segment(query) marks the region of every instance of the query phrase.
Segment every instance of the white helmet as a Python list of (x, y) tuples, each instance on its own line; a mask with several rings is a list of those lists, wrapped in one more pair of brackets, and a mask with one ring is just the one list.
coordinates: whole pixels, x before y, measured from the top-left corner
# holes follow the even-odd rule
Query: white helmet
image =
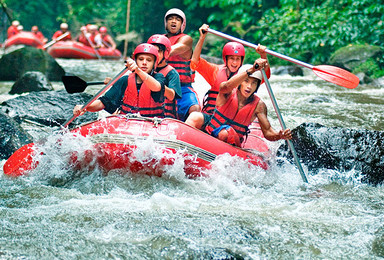
[(20, 25), (19, 21), (15, 20), (12, 22), (12, 25), (16, 27)]
[(68, 24), (66, 23), (61, 23), (60, 25), (60, 29), (68, 29)]
[[(260, 80), (261, 82), (262, 80), (262, 75), (260, 70), (258, 70), (256, 71), (249, 76), (250, 77), (252, 77)], [(253, 65), (251, 64), (245, 64), (241, 66), (238, 73), (244, 72), (253, 67)]]
[(181, 17), (183, 21), (182, 20), (181, 30), (180, 28), (181, 33), (183, 33), (186, 27), (186, 17), (183, 11), (177, 8), (173, 8), (169, 10), (168, 10), (165, 15), (164, 18), (164, 24), (166, 29), (167, 23), (167, 17), (171, 15), (177, 15)]

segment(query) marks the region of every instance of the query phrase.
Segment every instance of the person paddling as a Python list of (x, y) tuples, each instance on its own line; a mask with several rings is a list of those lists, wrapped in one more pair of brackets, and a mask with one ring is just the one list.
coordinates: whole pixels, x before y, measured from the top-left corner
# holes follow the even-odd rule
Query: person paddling
[[(202, 49), (207, 33), (209, 26), (210, 25), (204, 24), (199, 28), (200, 37), (195, 47), (191, 62), (191, 69), (192, 69), (200, 73), (211, 87), (205, 95), (203, 103), (202, 113), (193, 112), (188, 118), (186, 123), (199, 129), (204, 129), (205, 126), (209, 121), (212, 115), (216, 105), (216, 98), (219, 92), (220, 84), (224, 81), (226, 81), (236, 74), (244, 61), (245, 55), (245, 50), (242, 44), (235, 42), (229, 42), (224, 45), (222, 52), (222, 57), (225, 64), (219, 65), (211, 63), (200, 57)], [(265, 46), (259, 45), (256, 50), (263, 59), (267, 59), (267, 55), (265, 52)], [(268, 76), (270, 76), (270, 67), (267, 65), (265, 70)]]
[(172, 45), (168, 62), (168, 64), (174, 67), (179, 74), (180, 78), (182, 93), (182, 99), (177, 100), (178, 110), (178, 116), (180, 120), (185, 121), (189, 114), (195, 111), (200, 111), (201, 109), (199, 103), (198, 97), (191, 84), (192, 84), (194, 76), (190, 68), (190, 60), (193, 52), (192, 48), (193, 42), (192, 38), (188, 35), (183, 33), (186, 27), (186, 17), (183, 11), (176, 8), (172, 8), (165, 13), (164, 20), (165, 28), (167, 32), (166, 36), (168, 37)]
[(19, 33), (18, 29), (17, 28), (20, 24), (20, 22), (16, 20), (14, 20), (11, 25), (7, 30), (7, 37), (8, 39), (13, 36)]
[[(103, 109), (112, 114), (124, 114), (139, 113), (143, 116), (154, 117), (164, 117), (164, 101), (165, 79), (161, 73), (155, 73), (156, 67), (159, 61), (157, 48), (151, 44), (143, 43), (136, 47), (132, 56), (133, 59), (128, 58), (126, 62), (126, 66), (132, 73), (128, 76), (121, 77), (104, 95), (92, 103), (87, 107), (86, 111), (95, 112), (103, 110)], [(85, 111), (82, 110), (83, 105), (76, 105), (73, 110), (73, 114), (76, 116), (82, 115)]]
[(32, 26), (31, 31), (34, 35), (44, 43), (45, 43), (48, 41), (47, 37), (46, 39), (42, 33), (41, 31), (40, 33), (38, 26)]
[(68, 32), (68, 35), (61, 39), (60, 41), (65, 41), (72, 40), (71, 34), (68, 30), (68, 24), (66, 23), (61, 23), (60, 26), (60, 30), (56, 31), (52, 37), (52, 40), (55, 40), (60, 36), (67, 32)]
[(157, 46), (159, 54), (159, 64), (155, 71), (164, 75), (165, 79), (165, 117), (177, 118), (177, 99), (180, 99), (182, 97), (182, 93), (180, 85), (180, 79), (179, 75), (176, 70), (171, 66), (167, 64), (167, 60), (168, 60), (171, 49), (171, 42), (166, 36), (158, 34), (154, 34), (148, 39), (147, 43)]
[(241, 147), (241, 143), (244, 141), (244, 137), (248, 132), (248, 126), (257, 118), (264, 136), (268, 141), (276, 141), (282, 139), (291, 139), (292, 135), (290, 129), (276, 131), (272, 128), (267, 116), (267, 108), (265, 104), (256, 94), (257, 91), (262, 81), (261, 69), (265, 69), (267, 65), (267, 59), (258, 58), (253, 65), (243, 65), (237, 74), (227, 81), (221, 83), (216, 102), (216, 107), (210, 120), (205, 129), (208, 133), (217, 138), (230, 144)]
[(102, 46), (100, 47), (109, 48), (115, 51), (116, 47), (116, 44), (112, 37), (107, 33), (107, 29), (105, 26), (101, 26), (99, 29), (99, 35), (98, 33), (95, 37), (95, 42)]

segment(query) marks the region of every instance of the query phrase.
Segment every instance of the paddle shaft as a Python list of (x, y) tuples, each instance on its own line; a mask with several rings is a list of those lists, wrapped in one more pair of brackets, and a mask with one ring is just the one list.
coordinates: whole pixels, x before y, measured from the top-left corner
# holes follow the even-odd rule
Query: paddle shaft
[(102, 81), (98, 81), (100, 82), (86, 82), (86, 85), (100, 85), (105, 83)]
[[(254, 44), (248, 42), (237, 38), (226, 34), (215, 30), (210, 28), (208, 28), (208, 32), (212, 33), (213, 34), (229, 40), (232, 41), (238, 42), (246, 46), (256, 49), (258, 45)], [(280, 58), (291, 62), (304, 67), (311, 69), (313, 69), (314, 66), (310, 64), (303, 62), (287, 56), (268, 49), (266, 49), (265, 52), (269, 54)]]
[(93, 44), (86, 33), (83, 32), (84, 35), (87, 41), (92, 48), (93, 48), (98, 59), (101, 60), (101, 57)]
[[(125, 68), (118, 74), (104, 87), (91, 99), (82, 107), (82, 111), (85, 111), (89, 105), (90, 105), (96, 100), (103, 94), (119, 79), (128, 71), (128, 68)], [(74, 115), (73, 117), (66, 121), (63, 127), (66, 128), (77, 116)]]
[(45, 49), (49, 47), (59, 41), (64, 38), (68, 35), (69, 35), (69, 32), (67, 32), (65, 33), (53, 40), (43, 46), (43, 49)]
[[(286, 126), (282, 117), (281, 113), (274, 95), (268, 79), (264, 69), (262, 69), (262, 74), (267, 87), (267, 90), (269, 94), (271, 100), (281, 126), (284, 131), (286, 127)], [(293, 155), (295, 163), (298, 168), (303, 181), (307, 183), (308, 183), (308, 181), (305, 173), (298, 158), (296, 151), (291, 140), (286, 140), (291, 151)]]

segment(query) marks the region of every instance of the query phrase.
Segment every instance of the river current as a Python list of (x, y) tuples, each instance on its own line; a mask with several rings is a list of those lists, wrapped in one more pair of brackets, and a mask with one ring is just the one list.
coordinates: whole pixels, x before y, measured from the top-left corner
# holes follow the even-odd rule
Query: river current
[[(382, 259), (384, 255), (384, 187), (361, 183), (355, 172), (337, 172), (320, 168), (317, 174), (308, 176), (309, 184), (304, 184), (296, 167), (282, 158), (280, 163), (272, 164), (271, 170), (267, 172), (248, 165), (239, 159), (225, 155), (218, 157), (209, 173), (211, 177), (192, 180), (185, 177), (180, 162), (171, 167), (162, 178), (116, 172), (104, 177), (97, 169), (89, 173), (70, 172), (63, 164), (63, 154), (55, 151), (55, 139), (53, 133), (47, 144), (51, 156), (49, 162), (44, 162), (29, 176), (14, 179), (4, 176), (2, 169), (5, 160), (1, 161), (0, 184), (0, 259)], [(374, 130), (382, 130), (384, 126), (382, 107), (384, 100), (384, 88), (361, 84), (355, 89), (347, 89), (321, 80), (307, 69), (304, 76), (297, 77), (272, 75), (270, 82), (286, 125), (292, 129), (305, 122), (316, 122), (326, 126)], [(87, 81), (101, 81), (107, 76), (112, 77), (125, 67), (122, 61), (57, 60), (67, 71), (73, 73)], [(261, 86), (258, 94), (267, 104), (270, 121), (275, 129), (281, 129), (265, 86)], [(13, 82), (0, 82), (0, 102), (13, 97), (7, 94)], [(86, 149), (88, 142), (85, 138), (66, 142), (74, 149)], [(202, 97), (207, 85), (198, 76), (194, 87)], [(32, 134), (36, 140), (47, 135), (46, 129), (34, 129)], [(89, 86), (86, 91), (93, 94), (102, 86)], [(63, 89), (61, 82), (52, 82), (55, 89)], [(275, 151), (282, 142), (271, 143)]]

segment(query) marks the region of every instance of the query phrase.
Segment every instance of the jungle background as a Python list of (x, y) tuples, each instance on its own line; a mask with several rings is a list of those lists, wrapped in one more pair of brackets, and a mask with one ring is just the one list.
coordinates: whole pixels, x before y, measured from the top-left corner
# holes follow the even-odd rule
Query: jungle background
[[(364, 51), (365, 46), (376, 46), (384, 49), (384, 2), (377, 0), (235, 0), (186, 0), (178, 1), (174, 0), (156, 1), (150, 0), (132, 1), (130, 5), (129, 34), (126, 34), (128, 1), (102, 0), (95, 1), (89, 0), (58, 0), (54, 1), (40, 0), (1, 0), (1, 14), (0, 43), (6, 39), (6, 31), (12, 20), (19, 20), (26, 30), (30, 30), (33, 25), (38, 25), (43, 34), (49, 39), (59, 27), (60, 23), (65, 22), (69, 24), (69, 28), (74, 36), (79, 35), (81, 26), (90, 23), (106, 26), (112, 36), (116, 39), (120, 50), (124, 48), (123, 40), (129, 38), (128, 53), (130, 53), (137, 44), (147, 40), (150, 35), (157, 33), (164, 33), (164, 15), (168, 9), (175, 7), (183, 10), (187, 17), (187, 27), (185, 32), (193, 37), (196, 44), (198, 37), (198, 28), (204, 23), (209, 24), (212, 28), (253, 43), (260, 43), (275, 51), (314, 65), (327, 63), (333, 53), (346, 46), (357, 46), (359, 51)], [(368, 60), (355, 68), (353, 74), (361, 71), (368, 72), (372, 78), (384, 77), (384, 58), (380, 57), (375, 60)], [(225, 41), (218, 37), (211, 35), (205, 45), (204, 54), (221, 57), (221, 50)], [(257, 55), (254, 51), (248, 48), (245, 62), (251, 62)], [(283, 60), (271, 57), (271, 64), (287, 64)]]

